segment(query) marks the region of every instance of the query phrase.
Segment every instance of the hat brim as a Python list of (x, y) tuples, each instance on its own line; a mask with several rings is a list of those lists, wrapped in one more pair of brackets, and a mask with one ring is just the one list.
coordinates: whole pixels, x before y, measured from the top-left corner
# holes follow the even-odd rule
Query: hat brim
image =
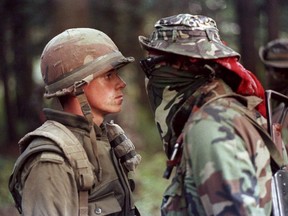
[(288, 61), (285, 61), (281, 60), (283, 61), (278, 60), (277, 62), (277, 60), (271, 61), (264, 59), (264, 55), (265, 47), (264, 48), (263, 46), (259, 48), (259, 56), (264, 65), (278, 68), (288, 68)]
[(235, 57), (240, 58), (240, 54), (236, 52), (222, 43), (219, 43), (215, 41), (209, 41), (203, 38), (193, 41), (191, 39), (187, 40), (176, 41), (172, 43), (165, 40), (159, 40), (151, 41), (147, 38), (143, 36), (139, 36), (138, 39), (142, 48), (148, 51), (161, 51), (175, 54), (180, 55), (196, 58), (207, 59), (214, 59), (230, 57)]

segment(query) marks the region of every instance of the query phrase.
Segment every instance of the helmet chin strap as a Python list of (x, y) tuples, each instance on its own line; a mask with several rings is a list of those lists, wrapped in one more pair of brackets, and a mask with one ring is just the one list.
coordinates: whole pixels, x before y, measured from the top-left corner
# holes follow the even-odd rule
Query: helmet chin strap
[(94, 161), (95, 161), (98, 167), (96, 168), (95, 173), (97, 177), (99, 182), (101, 181), (102, 177), (102, 169), (99, 158), (98, 157), (97, 143), (96, 139), (96, 135), (94, 127), (93, 116), (91, 108), (88, 102), (87, 98), (81, 84), (81, 86), (76, 87), (74, 92), (81, 107), (82, 112), (89, 123), (90, 133), (90, 138), (92, 146), (93, 154), (94, 152), (95, 159), (90, 159)]

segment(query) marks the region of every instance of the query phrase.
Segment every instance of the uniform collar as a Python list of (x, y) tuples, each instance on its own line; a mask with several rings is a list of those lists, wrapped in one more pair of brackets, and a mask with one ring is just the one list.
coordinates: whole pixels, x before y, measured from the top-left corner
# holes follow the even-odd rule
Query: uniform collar
[(58, 122), (64, 125), (69, 127), (78, 128), (84, 130), (88, 132), (90, 131), (88, 121), (82, 116), (76, 115), (62, 111), (48, 108), (44, 108), (43, 111), (45, 115), (47, 120), (53, 120)]

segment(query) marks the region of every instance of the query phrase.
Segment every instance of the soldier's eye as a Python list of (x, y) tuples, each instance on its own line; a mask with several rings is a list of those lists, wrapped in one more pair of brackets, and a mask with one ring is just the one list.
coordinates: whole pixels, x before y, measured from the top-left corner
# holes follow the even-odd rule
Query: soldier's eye
[(108, 71), (105, 75), (106, 80), (107, 79), (111, 79), (113, 75), (113, 71), (109, 72)]

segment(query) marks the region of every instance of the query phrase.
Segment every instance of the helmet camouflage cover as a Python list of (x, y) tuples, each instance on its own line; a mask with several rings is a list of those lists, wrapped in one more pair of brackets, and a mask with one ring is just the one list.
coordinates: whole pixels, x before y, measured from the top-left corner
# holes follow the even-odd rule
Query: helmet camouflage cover
[(75, 92), (75, 86), (90, 82), (94, 78), (112, 69), (116, 69), (134, 61), (134, 57), (124, 57), (112, 40), (104, 33), (98, 30), (89, 28), (72, 28), (74, 29), (69, 29), (61, 33), (50, 40), (44, 49), (41, 56), (41, 71), (44, 82), (46, 85), (46, 92), (44, 96), (50, 98), (50, 97), (61, 96)]
[(140, 45), (145, 49), (149, 51), (157, 50), (166, 52), (195, 58), (214, 59), (234, 56), (240, 58), (240, 55), (222, 42), (219, 35), (216, 23), (214, 20), (208, 17), (200, 15), (181, 14), (164, 18), (157, 21), (155, 25), (155, 29), (152, 33), (149, 39), (143, 36), (139, 36)]
[(265, 65), (274, 67), (283, 68), (288, 68), (288, 39), (283, 38), (281, 39), (276, 39), (271, 41), (265, 46), (260, 47), (259, 52), (259, 56), (261, 60)]

